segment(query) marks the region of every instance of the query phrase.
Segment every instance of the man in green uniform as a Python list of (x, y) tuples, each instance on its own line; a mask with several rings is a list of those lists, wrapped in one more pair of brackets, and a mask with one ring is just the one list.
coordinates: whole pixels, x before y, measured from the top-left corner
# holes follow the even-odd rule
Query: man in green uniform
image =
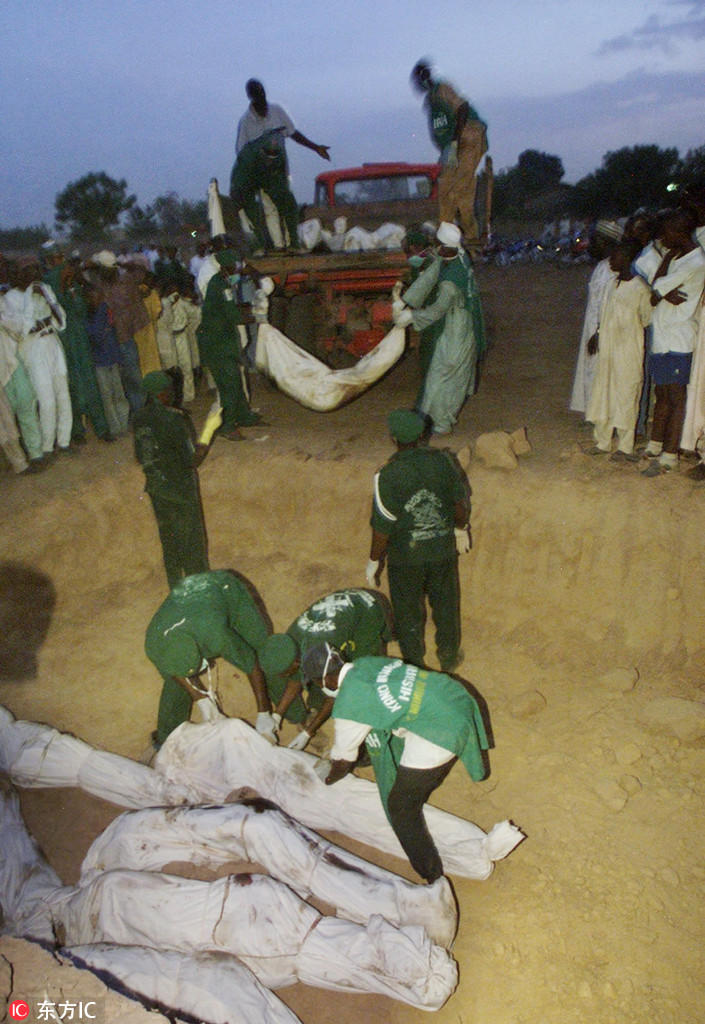
[(462, 661), (457, 555), (470, 550), (470, 486), (464, 472), (450, 452), (425, 445), (426, 423), (422, 417), (412, 411), (398, 410), (388, 416), (390, 431), (398, 450), (375, 476), (371, 522), (372, 540), (367, 572), (368, 583), (378, 582), (383, 566), (387, 562), (390, 593), (399, 643), (404, 660), (423, 667), (425, 651), (425, 597), (428, 597), (436, 629), (436, 647), (442, 670), (450, 672)]
[(158, 526), (167, 578), (171, 588), (185, 576), (208, 570), (207, 541), (196, 468), (204, 459), (209, 449), (209, 443), (197, 443), (194, 429), (188, 414), (174, 407), (173, 379), (163, 371), (154, 371), (143, 378), (142, 387), (147, 399), (143, 407), (135, 413), (133, 422), (135, 454), (144, 471), (146, 480), (145, 488), (150, 497)]
[(310, 650), (303, 662), (304, 673), (320, 679), (324, 693), (334, 698), (335, 741), (330, 753), (330, 763), (323, 762), (321, 775), (329, 786), (352, 770), (360, 743), (366, 743), (384, 809), (390, 823), (414, 870), (431, 884), (443, 876), (442, 862), (423, 817), (423, 806), (432, 792), (441, 784), (459, 757), (472, 779), (478, 781), (487, 776), (484, 752), (489, 746), (478, 704), (464, 684), (442, 673), (432, 672), (391, 658), (367, 657), (346, 664), (337, 650), (326, 644)]
[(211, 660), (220, 657), (247, 674), (257, 705), (257, 731), (271, 742), (277, 743), (271, 708), (257, 654), (270, 632), (270, 625), (246, 583), (231, 570), (215, 570), (188, 576), (176, 585), (152, 618), (146, 632), (145, 652), (162, 676), (164, 683), (159, 706), (157, 731), (152, 741), (158, 747), (174, 729), (189, 718), (193, 699), (204, 699), (210, 692), (199, 677), (210, 671)]
[(454, 222), (457, 214), (460, 225), (468, 241), (478, 241), (478, 227), (474, 212), (477, 167), (487, 148), (487, 126), (480, 118), (476, 110), (446, 82), (433, 77), (430, 62), (421, 59), (413, 68), (411, 78), (413, 86), (424, 95), (424, 105), (428, 118), (431, 138), (440, 152), (441, 173), (439, 179), (439, 217), (441, 221)]
[(301, 675), (301, 662), (308, 650), (325, 640), (343, 653), (350, 660), (369, 655), (382, 655), (386, 653), (387, 644), (393, 637), (391, 609), (385, 596), (379, 592), (352, 588), (331, 593), (319, 599), (299, 615), (283, 634), (272, 634), (264, 643), (259, 653), (260, 664), (266, 678), (268, 694), (275, 708), (275, 714), (297, 724), (305, 723), (304, 727), (289, 745), (291, 749), (303, 750), (332, 711), (332, 700), (325, 697), (316, 683), (310, 684), (306, 703), (302, 698), (302, 690), (306, 684)]
[(244, 321), (233, 292), (228, 276), (236, 270), (237, 256), (233, 250), (227, 249), (215, 254), (221, 270), (209, 280), (202, 308), (201, 323), (197, 330), (198, 344), (202, 363), (210, 370), (217, 386), (223, 415), (220, 436), (230, 440), (242, 440), (243, 436), (238, 428), (242, 426), (252, 426), (261, 422), (260, 417), (250, 409), (243, 382), (243, 355), (239, 332), (239, 327)]

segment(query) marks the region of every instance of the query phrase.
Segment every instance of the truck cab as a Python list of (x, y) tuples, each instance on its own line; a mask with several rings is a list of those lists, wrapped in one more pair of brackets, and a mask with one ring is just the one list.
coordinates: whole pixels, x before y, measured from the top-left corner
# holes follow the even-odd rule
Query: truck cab
[(324, 227), (332, 229), (336, 218), (345, 216), (350, 225), (372, 230), (387, 222), (405, 225), (438, 219), (438, 177), (441, 169), (438, 164), (412, 164), (401, 162), (387, 163), (368, 163), (358, 167), (333, 170), (321, 173), (316, 177), (313, 204), (304, 208), (302, 212), (303, 219), (318, 217)]

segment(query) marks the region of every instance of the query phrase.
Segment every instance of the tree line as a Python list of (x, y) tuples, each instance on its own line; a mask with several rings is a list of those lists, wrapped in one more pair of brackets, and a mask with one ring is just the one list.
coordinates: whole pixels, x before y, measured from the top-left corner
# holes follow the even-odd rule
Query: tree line
[(705, 146), (689, 150), (682, 159), (676, 148), (663, 148), (650, 144), (623, 148), (605, 153), (600, 167), (571, 186), (563, 182), (564, 170), (560, 157), (535, 150), (527, 150), (521, 153), (515, 166), (501, 171), (494, 177), (493, 216), (517, 219), (551, 219), (567, 213), (580, 218), (627, 216), (642, 206), (655, 211), (672, 204), (678, 191), (689, 184), (705, 181)]
[[(73, 241), (97, 243), (109, 240), (113, 229), (120, 225), (126, 241), (145, 242), (161, 238), (172, 238), (201, 229), (207, 225), (207, 200), (190, 200), (181, 198), (174, 192), (168, 192), (144, 207), (139, 205), (134, 194), (129, 193), (127, 180), (111, 178), (105, 171), (89, 173), (70, 183), (55, 197), (55, 226)], [(0, 247), (11, 249), (36, 248), (52, 234), (44, 223), (33, 227), (0, 230)]]
[[(675, 193), (687, 184), (705, 181), (705, 145), (688, 151), (682, 159), (676, 148), (662, 148), (651, 144), (626, 147), (605, 154), (600, 167), (572, 185), (563, 182), (564, 168), (560, 157), (531, 149), (521, 153), (515, 166), (500, 171), (494, 179), (493, 216), (520, 220), (550, 219), (567, 214), (581, 218), (626, 216), (641, 207), (657, 210), (673, 203)], [(110, 238), (112, 230), (120, 223), (126, 240), (144, 242), (163, 237), (174, 238), (204, 227), (207, 222), (207, 202), (180, 198), (175, 192), (168, 192), (144, 207), (137, 204), (136, 195), (129, 193), (126, 179), (114, 179), (104, 172), (92, 172), (69, 184), (55, 197), (55, 226), (75, 241), (99, 242)], [(45, 224), (0, 231), (0, 247), (11, 249), (37, 248), (52, 232)]]

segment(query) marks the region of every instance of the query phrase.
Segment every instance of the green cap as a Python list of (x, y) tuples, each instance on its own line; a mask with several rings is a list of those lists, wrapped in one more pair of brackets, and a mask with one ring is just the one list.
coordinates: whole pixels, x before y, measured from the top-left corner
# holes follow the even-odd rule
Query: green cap
[(299, 655), (297, 644), (289, 634), (271, 634), (257, 652), (259, 663), (266, 677), (281, 674), (290, 668), (292, 664)]
[(215, 257), (220, 266), (227, 267), (236, 265), (239, 257), (235, 250), (228, 248), (215, 253)]
[(163, 371), (153, 371), (144, 376), (141, 383), (141, 387), (144, 392), (148, 394), (156, 395), (168, 389), (173, 389), (173, 381), (171, 377)]
[(412, 443), (422, 436), (426, 428), (425, 418), (410, 410), (401, 409), (391, 412), (388, 416), (388, 423), (390, 432), (394, 440), (402, 444)]

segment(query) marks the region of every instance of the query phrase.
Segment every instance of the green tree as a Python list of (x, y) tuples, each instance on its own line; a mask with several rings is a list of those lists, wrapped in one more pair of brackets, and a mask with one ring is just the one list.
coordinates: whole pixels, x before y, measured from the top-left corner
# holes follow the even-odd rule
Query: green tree
[(705, 145), (688, 151), (682, 161), (681, 166), (681, 173), (680, 180), (682, 185), (692, 185), (705, 183)]
[(136, 197), (127, 193), (127, 182), (123, 179), (117, 180), (112, 178), (104, 172), (92, 172), (69, 184), (55, 198), (55, 218), (57, 227), (68, 229), (74, 238), (95, 240), (106, 235), (107, 229), (117, 224), (122, 214), (132, 208), (136, 202)]
[(559, 157), (535, 150), (526, 150), (519, 155), (518, 162), (514, 171), (517, 187), (524, 197), (533, 196), (554, 189), (559, 185), (564, 174), (563, 164)]
[(36, 226), (18, 227), (0, 230), (0, 250), (13, 251), (35, 250), (50, 237), (51, 232), (44, 223)]
[(153, 206), (147, 205), (144, 209), (136, 203), (127, 213), (125, 227), (126, 236), (133, 241), (149, 241), (157, 235), (159, 228), (156, 213)]
[(520, 217), (528, 212), (536, 213), (536, 207), (541, 207), (541, 215), (551, 216), (563, 211), (566, 203), (565, 193), (569, 186), (561, 185), (561, 180), (564, 174), (562, 160), (557, 156), (534, 150), (525, 150), (519, 156), (516, 166), (500, 171), (494, 180), (493, 205), (495, 213), (501, 216)]
[(173, 191), (157, 197), (153, 202), (152, 207), (161, 233), (166, 237), (176, 238), (195, 230), (207, 223), (207, 204), (205, 200), (193, 201), (181, 198)]
[(620, 217), (629, 215), (641, 206), (657, 209), (671, 204), (671, 191), (669, 187), (680, 178), (681, 162), (676, 148), (662, 149), (654, 144), (626, 147), (605, 154), (601, 167), (578, 182), (575, 187), (575, 205), (578, 213), (585, 215)]

